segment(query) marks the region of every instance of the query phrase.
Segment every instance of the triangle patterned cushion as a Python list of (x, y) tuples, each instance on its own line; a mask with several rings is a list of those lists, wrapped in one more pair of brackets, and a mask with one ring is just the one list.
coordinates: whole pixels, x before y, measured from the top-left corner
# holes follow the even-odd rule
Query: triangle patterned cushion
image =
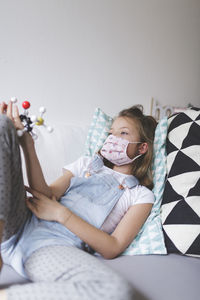
[(93, 156), (102, 146), (105, 140), (108, 135), (109, 130), (112, 124), (113, 120), (112, 118), (103, 112), (100, 108), (96, 108), (94, 113), (90, 127), (87, 135), (84, 154), (88, 156)]
[(200, 257), (200, 111), (191, 109), (181, 113), (180, 113), (169, 118), (169, 124), (167, 144), (167, 180), (163, 196), (161, 214), (166, 246), (168, 253), (177, 253), (192, 256)]
[[(166, 248), (164, 243), (164, 239), (160, 215), (160, 207), (164, 188), (166, 172), (166, 148), (165, 146), (167, 133), (167, 129), (168, 125), (167, 118), (163, 118), (159, 123), (156, 129), (155, 135), (154, 146), (153, 171), (154, 188), (153, 191), (156, 199), (154, 204), (150, 215), (134, 240), (129, 246), (121, 255), (130, 255), (153, 254), (167, 254)], [(99, 108), (97, 108), (94, 113), (91, 125), (88, 134), (85, 146), (85, 154), (91, 156), (95, 154), (102, 146), (107, 136), (107, 132), (108, 132), (111, 126), (113, 119), (107, 115)]]

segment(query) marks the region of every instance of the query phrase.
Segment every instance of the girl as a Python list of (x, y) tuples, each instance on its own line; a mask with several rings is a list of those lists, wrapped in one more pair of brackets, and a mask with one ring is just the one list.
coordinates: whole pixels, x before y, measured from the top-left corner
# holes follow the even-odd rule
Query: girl
[[(17, 106), (12, 107), (11, 101), (5, 111), (5, 103), (0, 104), (0, 167), (0, 182), (1, 186), (0, 197), (0, 234), (2, 238), (1, 250), (3, 261), (9, 264), (23, 276), (33, 281), (66, 281), (76, 287), (73, 291), (70, 290), (70, 299), (73, 299), (72, 294), (76, 297), (80, 291), (77, 287), (77, 282), (80, 282), (80, 273), (85, 273), (81, 278), (82, 285), (86, 279), (94, 283), (100, 280), (103, 287), (109, 282), (113, 288), (109, 288), (110, 294), (102, 295), (102, 288), (95, 286), (95, 294), (91, 292), (91, 286), (85, 285), (84, 292), (80, 297), (87, 299), (108, 299), (116, 293), (116, 286), (121, 286), (116, 299), (130, 299), (130, 287), (120, 276), (104, 266), (95, 258), (85, 252), (96, 252), (107, 259), (115, 258), (123, 252), (136, 236), (150, 213), (154, 201), (154, 197), (151, 191), (152, 186), (151, 167), (153, 151), (153, 142), (156, 122), (152, 117), (144, 115), (140, 107), (134, 107), (121, 111), (113, 123), (108, 136), (101, 150), (93, 158), (87, 157), (82, 157), (75, 162), (65, 167), (65, 174), (48, 186), (44, 178), (34, 147), (34, 143), (30, 134), (26, 133), (18, 139), (25, 158), (29, 187), (24, 188), (22, 176), (19, 148), (15, 129), (22, 129), (23, 125), (20, 120)], [(2, 291), (0, 295), (6, 299), (16, 298), (16, 291), (23, 300), (23, 288), (12, 287)], [(28, 298), (33, 294), (41, 299), (39, 288), (34, 289), (34, 284), (32, 284), (33, 291)], [(25, 198), (25, 189), (33, 196)], [(68, 278), (72, 268), (73, 270), (73, 280)], [(55, 283), (52, 286), (51, 296), (56, 290)], [(82, 257), (81, 265), (77, 265), (77, 260)], [(66, 296), (69, 289), (62, 294)], [(105, 279), (107, 274), (109, 280)]]

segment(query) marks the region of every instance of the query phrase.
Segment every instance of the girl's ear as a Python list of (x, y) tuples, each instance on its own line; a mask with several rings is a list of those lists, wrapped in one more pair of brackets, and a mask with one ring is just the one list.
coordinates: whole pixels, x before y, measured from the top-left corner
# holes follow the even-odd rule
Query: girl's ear
[(148, 144), (145, 142), (143, 143), (139, 146), (139, 154), (145, 154), (147, 152), (148, 148)]

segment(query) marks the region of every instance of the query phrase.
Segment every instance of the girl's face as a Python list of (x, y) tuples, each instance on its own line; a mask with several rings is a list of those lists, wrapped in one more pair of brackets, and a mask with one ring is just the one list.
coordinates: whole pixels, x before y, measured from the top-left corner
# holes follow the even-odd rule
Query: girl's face
[[(115, 119), (109, 132), (110, 133), (118, 137), (120, 137), (129, 141), (130, 142), (140, 142), (140, 138), (138, 126), (136, 121), (130, 118), (126, 117), (119, 117)], [(141, 145), (142, 144), (129, 144), (127, 150), (127, 154), (131, 159), (135, 157), (135, 156), (139, 154), (139, 149)]]

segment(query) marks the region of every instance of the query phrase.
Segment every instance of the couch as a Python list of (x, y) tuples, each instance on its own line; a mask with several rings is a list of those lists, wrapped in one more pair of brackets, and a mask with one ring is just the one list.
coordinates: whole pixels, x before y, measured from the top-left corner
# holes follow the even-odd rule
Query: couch
[[(196, 257), (187, 256), (175, 253), (171, 253), (164, 255), (158, 255), (154, 254), (148, 255), (132, 255), (120, 256), (114, 259), (108, 260), (98, 257), (102, 262), (121, 274), (130, 282), (136, 291), (138, 300), (195, 300), (200, 298), (200, 286), (199, 282), (200, 274), (200, 259)], [(53, 133), (49, 134), (43, 126), (39, 130), (35, 129), (38, 135), (38, 138), (35, 143), (38, 154), (47, 182), (50, 183), (62, 174), (62, 167), (78, 158), (83, 152), (84, 147), (89, 126), (80, 124), (70, 124), (64, 123), (55, 123)], [(0, 275), (0, 287), (2, 288), (14, 284), (25, 284), (27, 281), (18, 274), (8, 265), (3, 265), (2, 271)], [(24, 171), (24, 181), (27, 182), (26, 175)], [(24, 161), (23, 159), (23, 170), (25, 170)]]

